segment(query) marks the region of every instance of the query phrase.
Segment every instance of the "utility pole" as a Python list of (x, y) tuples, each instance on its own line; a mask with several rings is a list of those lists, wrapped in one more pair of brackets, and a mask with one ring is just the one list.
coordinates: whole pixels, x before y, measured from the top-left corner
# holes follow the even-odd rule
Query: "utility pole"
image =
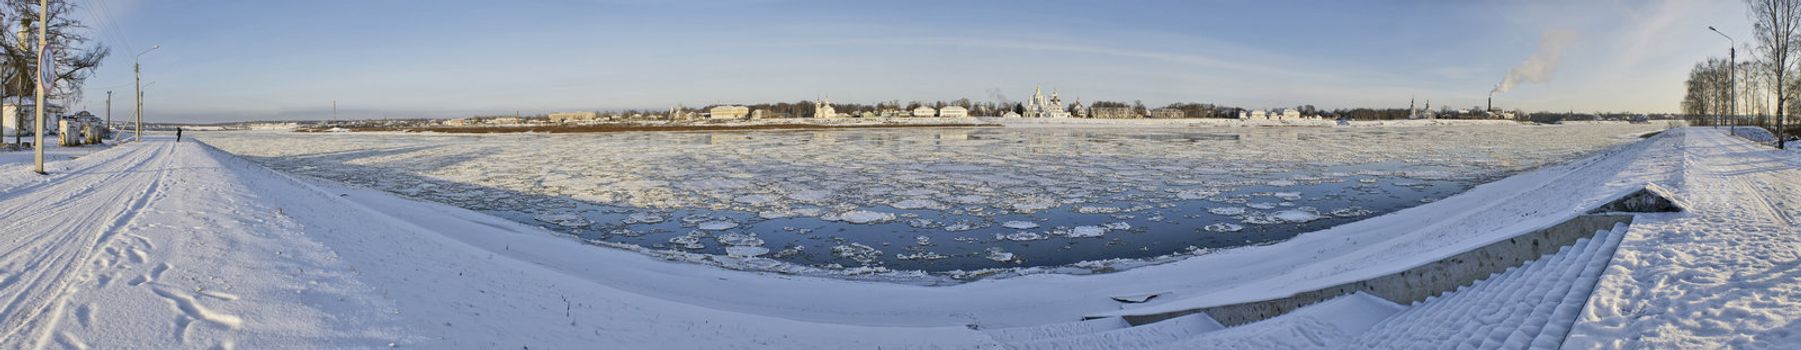
[(338, 118), (338, 114), (337, 103), (334, 99), (332, 102), (332, 120), (335, 124)]
[(106, 114), (106, 123), (105, 125), (106, 131), (110, 132), (113, 127), (111, 118), (112, 96), (114, 91), (107, 91)]
[(134, 64), (133, 68), (134, 76), (134, 96), (135, 94), (134, 112), (135, 128), (134, 141), (141, 141), (142, 133), (142, 100), (143, 96), (140, 73), (140, 67), (139, 60), (143, 55), (160, 48), (160, 45), (153, 45), (152, 47), (134, 56)]
[(49, 46), (47, 42), (47, 0), (40, 0), (38, 28), (38, 70), (37, 75), (38, 85), (36, 91), (34, 110), (35, 115), (34, 152), (34, 171), (39, 174), (47, 174), (44, 168), (44, 145), (43, 136), (45, 125), (45, 113), (46, 107), (45, 102), (46, 84), (52, 82), (47, 80), (44, 70), (51, 68), (46, 66), (46, 57)]

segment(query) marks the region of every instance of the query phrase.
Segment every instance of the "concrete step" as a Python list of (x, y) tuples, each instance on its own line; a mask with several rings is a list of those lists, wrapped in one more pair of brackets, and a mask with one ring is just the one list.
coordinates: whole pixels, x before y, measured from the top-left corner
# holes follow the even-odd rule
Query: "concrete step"
[(1620, 224), (1551, 254), (1456, 291), (1418, 303), (1411, 308), (1381, 322), (1349, 342), (1345, 348), (1389, 349), (1406, 348), (1449, 348), (1488, 349), (1511, 348), (1555, 348), (1559, 345), (1607, 264), (1625, 231), (1626, 224)]

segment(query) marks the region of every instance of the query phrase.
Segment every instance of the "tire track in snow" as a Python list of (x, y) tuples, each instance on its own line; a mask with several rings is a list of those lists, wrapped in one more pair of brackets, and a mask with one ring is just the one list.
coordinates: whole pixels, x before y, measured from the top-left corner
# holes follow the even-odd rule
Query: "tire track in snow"
[(94, 163), (32, 185), (14, 187), (22, 190), (0, 201), (0, 235), (11, 236), (0, 242), (0, 266), (9, 271), (18, 271), (0, 280), (10, 281), (0, 285), (0, 346), (16, 348), (40, 348), (59, 343), (66, 346), (80, 339), (58, 339), (57, 327), (64, 314), (66, 297), (75, 290), (73, 284), (79, 280), (94, 277), (86, 271), (104, 256), (103, 247), (155, 198), (160, 196), (160, 185), (174, 160), (172, 142), (147, 142), (128, 145), (129, 150), (115, 157), (88, 161)]

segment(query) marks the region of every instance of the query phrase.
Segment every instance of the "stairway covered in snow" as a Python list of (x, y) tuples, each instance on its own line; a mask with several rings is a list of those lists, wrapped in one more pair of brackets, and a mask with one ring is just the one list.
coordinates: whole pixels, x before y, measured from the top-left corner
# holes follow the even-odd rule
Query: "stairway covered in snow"
[(1231, 328), (1224, 327), (1203, 312), (1134, 327), (1117, 317), (1027, 327), (985, 330), (990, 337), (1010, 349), (1079, 349), (1098, 348), (1131, 349), (1232, 348), (1431, 349), (1455, 348), (1464, 349), (1553, 349), (1560, 346), (1626, 231), (1627, 224), (1620, 223), (1551, 253), (1458, 289), (1409, 305), (1400, 305), (1370, 294), (1359, 292), (1307, 306), (1276, 317)]
[(1346, 344), (1345, 348), (1390, 349), (1404, 348), (1515, 349), (1523, 348), (1554, 349), (1559, 347), (1611, 258), (1626, 230), (1626, 224), (1617, 224), (1614, 229), (1598, 233), (1591, 239), (1585, 239), (1556, 253), (1464, 288), (1418, 303), (1411, 308), (1381, 322)]

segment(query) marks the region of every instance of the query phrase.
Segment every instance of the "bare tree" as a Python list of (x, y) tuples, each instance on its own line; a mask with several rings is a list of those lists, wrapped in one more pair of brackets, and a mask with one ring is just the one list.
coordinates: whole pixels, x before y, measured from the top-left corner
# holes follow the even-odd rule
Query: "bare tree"
[(1746, 0), (1755, 38), (1760, 43), (1759, 51), (1770, 66), (1775, 83), (1776, 96), (1775, 131), (1778, 148), (1784, 147), (1786, 108), (1788, 103), (1786, 74), (1794, 61), (1794, 45), (1797, 31), (1801, 29), (1801, 0)]
[[(56, 84), (49, 89), (49, 98), (61, 100), (70, 105), (80, 102), (82, 96), (82, 86), (104, 59), (110, 55), (110, 48), (87, 37), (89, 28), (76, 18), (78, 6), (73, 0), (49, 0), (46, 8), (48, 17), (46, 28), (49, 44), (54, 50)], [(36, 79), (29, 72), (36, 71), (36, 28), (39, 10), (39, 0), (4, 0), (4, 18), (13, 19), (29, 32), (29, 36), (0, 35), (0, 54), (10, 62), (9, 66), (17, 72), (7, 77), (20, 80), (6, 86), (19, 86), (24, 88), (13, 92), (15, 96), (30, 95), (36, 86)], [(21, 38), (29, 41), (20, 44)]]

